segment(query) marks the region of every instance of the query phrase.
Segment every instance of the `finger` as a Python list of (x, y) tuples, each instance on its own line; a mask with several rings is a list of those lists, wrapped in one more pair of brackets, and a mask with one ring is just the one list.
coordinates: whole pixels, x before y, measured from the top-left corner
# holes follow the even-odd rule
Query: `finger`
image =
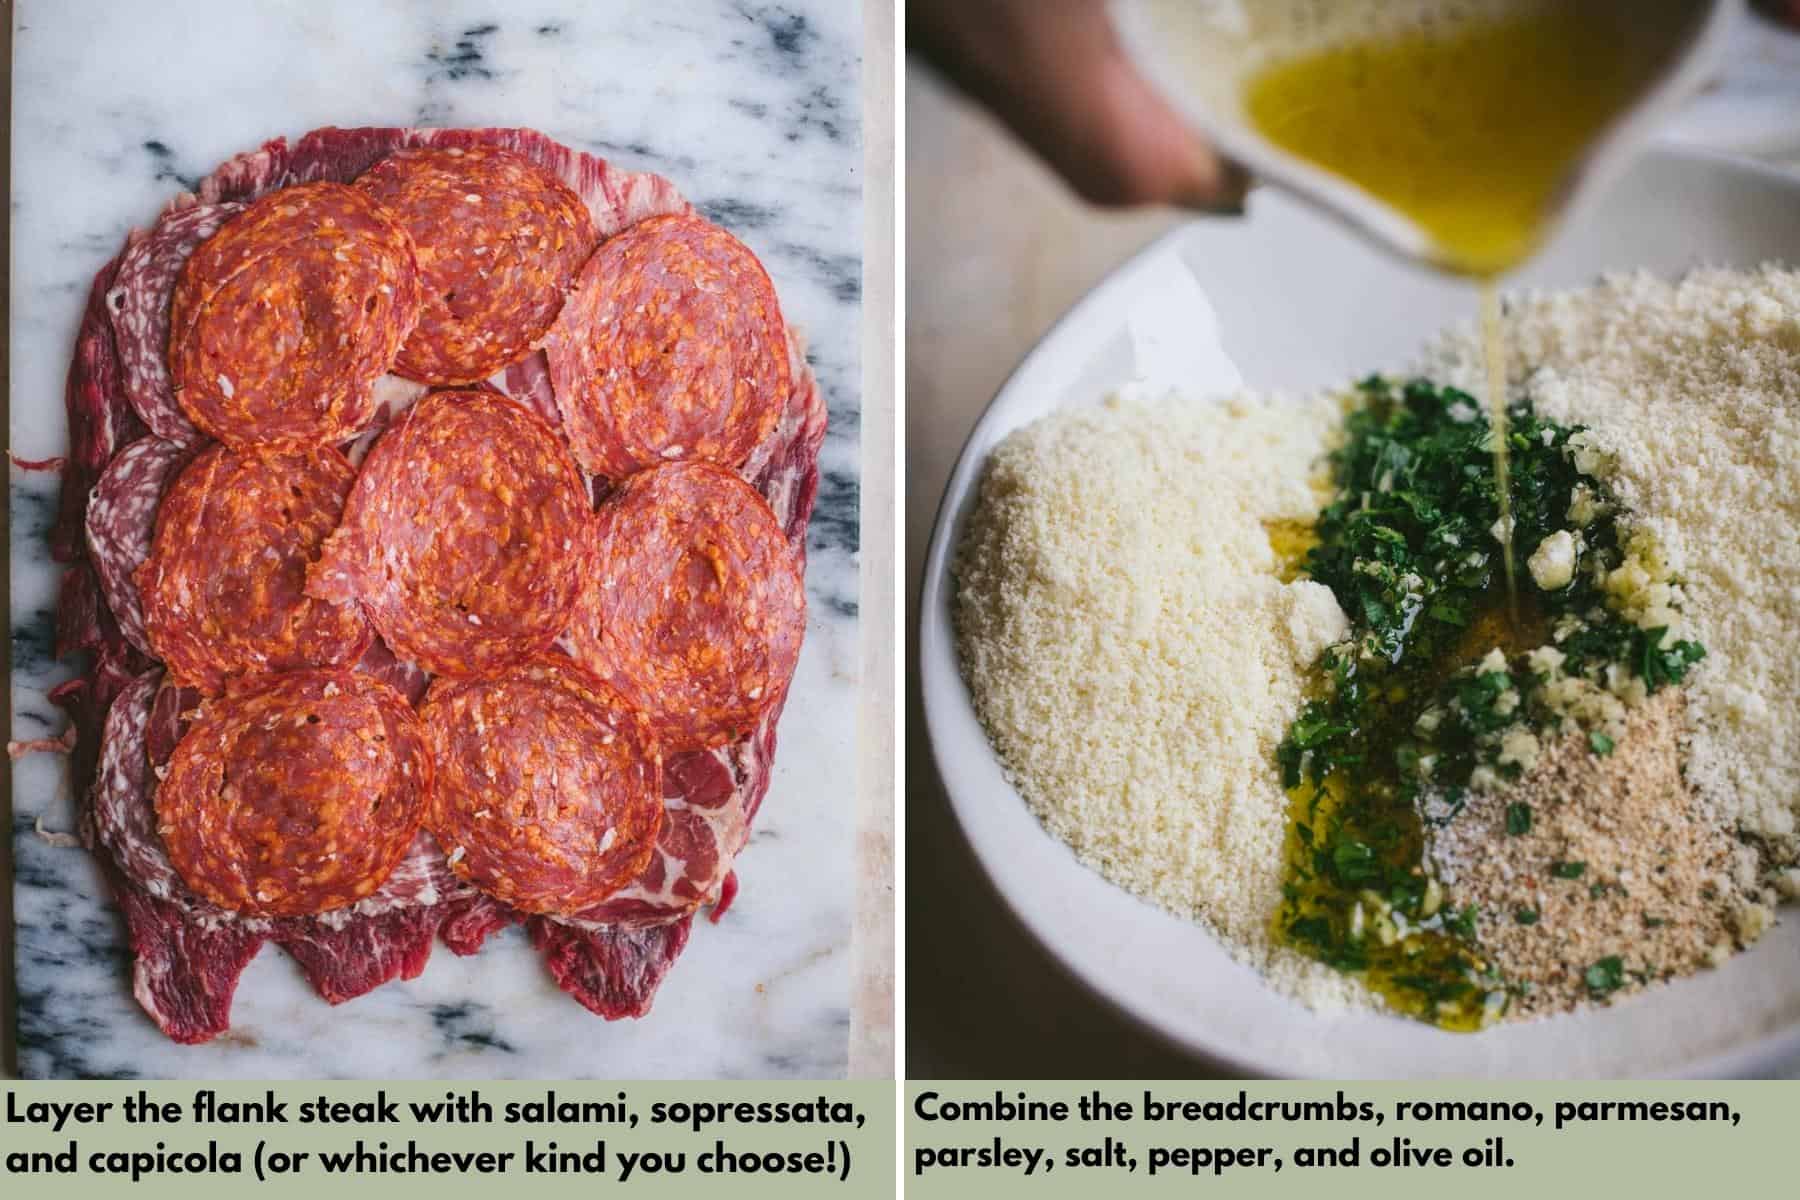
[(1043, 154), (1051, 143), (1071, 149), (1072, 159), (1058, 166), (1084, 196), (1097, 203), (1126, 204), (1166, 203), (1211, 211), (1241, 211), (1249, 179), (1243, 169), (1216, 152), (1168, 104), (1114, 43), (1074, 75), (1085, 83), (1086, 102), (1077, 99), (1074, 88), (1060, 89), (1047, 98)]

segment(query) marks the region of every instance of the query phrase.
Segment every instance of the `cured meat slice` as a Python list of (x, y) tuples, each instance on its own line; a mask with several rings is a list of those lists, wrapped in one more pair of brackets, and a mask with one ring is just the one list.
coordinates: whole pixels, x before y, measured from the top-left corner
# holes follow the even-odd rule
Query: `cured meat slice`
[(182, 267), (171, 304), (169, 362), (175, 397), (197, 428), (231, 446), (336, 444), (355, 436), (375, 415), (374, 381), (387, 372), (419, 316), (418, 278), (411, 237), (378, 205), (360, 190), (331, 182), (294, 187), (253, 203), (198, 248)]
[(780, 421), (740, 471), (771, 507), (803, 565), (806, 558), (806, 533), (819, 485), (819, 457), (826, 431), (828, 412), (816, 379), (807, 363), (801, 339), (789, 328), (789, 360), (794, 385)]
[(396, 978), (413, 979), (423, 970), (438, 926), (465, 911), (476, 894), (450, 872), (434, 841), (423, 832), (380, 889), (350, 910), (271, 921), (237, 916), (196, 896), (172, 865), (158, 834), (151, 799), (154, 767), (166, 762), (200, 698), (196, 691), (163, 682), (154, 670), (128, 683), (108, 714), (101, 764), (88, 815), (97, 841), (107, 854), (132, 932), (138, 998), (161, 1027), (178, 1041), (201, 1041), (226, 1029), (233, 985), (266, 936), (298, 962), (317, 992), (331, 1003), (342, 1003)]
[(677, 921), (650, 928), (585, 931), (538, 916), (529, 922), (530, 936), (560, 988), (591, 1011), (609, 1020), (643, 1017), (650, 1012), (655, 992), (688, 941), (693, 918), (691, 913)]
[(561, 415), (556, 403), (546, 357), (541, 350), (537, 350), (518, 362), (510, 365), (489, 381), (501, 392), (525, 404), (554, 427), (561, 425)]
[[(338, 928), (357, 917), (377, 917), (398, 909), (439, 905), (470, 898), (478, 893), (452, 873), (434, 839), (421, 829), (399, 864), (375, 892), (352, 907), (322, 914), (316, 919)], [(152, 700), (142, 747), (136, 750), (138, 759), (147, 756), (152, 770), (164, 768), (201, 709), (205, 698), (195, 689), (175, 684), (164, 675)], [(155, 829), (148, 791), (143, 795), (144, 829)], [(214, 911), (221, 919), (234, 916), (220, 909)], [(194, 898), (196, 908), (205, 903)], [(167, 860), (159, 845), (157, 853)]]
[(308, 916), (349, 905), (376, 891), (406, 855), (414, 839), (432, 780), (432, 765), (417, 718), (402, 696), (370, 676), (345, 670), (317, 669), (275, 676), (204, 706), (171, 758), (154, 797), (160, 832), (171, 862), (191, 890), (221, 908), (256, 916)]
[(186, 914), (205, 908), (205, 903), (192, 893), (170, 860), (158, 833), (151, 797), (155, 790), (151, 755), (153, 715), (158, 707), (158, 696), (175, 694), (171, 688), (159, 692), (161, 673), (153, 670), (132, 680), (116, 696), (106, 717), (98, 772), (91, 798), (90, 818), (94, 836), (126, 878), (146, 895), (171, 903)]
[(671, 922), (689, 914), (706, 902), (719, 903), (735, 857), (748, 841), (751, 820), (768, 786), (779, 712), (770, 713), (754, 735), (715, 750), (674, 755), (664, 765), (664, 816), (656, 853), (646, 868), (625, 887), (602, 903), (573, 916), (555, 918), (590, 932), (611, 928), (642, 928)]
[(675, 459), (700, 459), (738, 468), (776, 425), (791, 392), (785, 327), (771, 280), (752, 252), (729, 233), (696, 216), (682, 215), (647, 218), (602, 244), (583, 268), (575, 289), (544, 343), (566, 435), (584, 469), (613, 480), (643, 467)]
[(546, 649), (566, 625), (591, 558), (589, 505), (579, 474), (553, 430), (523, 405), (488, 391), (445, 391), (431, 394), (413, 406), (373, 446), (352, 491), (340, 525), (309, 574), (308, 594), (333, 603), (359, 599), (391, 650), (432, 673), (461, 678), (492, 674)]
[(201, 180), (196, 190), (203, 203), (252, 200), (281, 187), (321, 180), (349, 182), (402, 146), (462, 147), (498, 147), (526, 157), (561, 180), (583, 200), (603, 238), (653, 215), (690, 212), (691, 208), (667, 179), (653, 174), (623, 170), (595, 156), (576, 151), (535, 130), (515, 128), (456, 129), (377, 127), (350, 128), (324, 127), (308, 133), (291, 145), (283, 137), (271, 140), (258, 149), (238, 155)]
[(150, 671), (125, 683), (107, 713), (97, 775), (84, 823), (102, 852), (106, 873), (125, 916), (134, 955), (134, 994), (143, 1008), (170, 1038), (185, 1045), (205, 1041), (228, 1028), (231, 1001), (240, 973), (264, 943), (266, 922), (234, 922), (195, 896), (174, 870), (157, 834), (150, 796), (154, 783), (145, 749), (160, 672)]
[(357, 604), (329, 604), (305, 595), (306, 571), (338, 522), (357, 473), (340, 451), (327, 447), (235, 451), (217, 444), (199, 454), (168, 489), (161, 506), (152, 552), (137, 574), (149, 641), (176, 679), (214, 695), (232, 678), (317, 666), (351, 665), (367, 651), (374, 632)]
[(459, 875), (494, 897), (526, 912), (575, 912), (606, 899), (640, 873), (651, 858), (662, 815), (662, 762), (643, 720), (616, 692), (561, 655), (546, 655), (487, 680), (435, 682), (420, 712), (437, 770), (425, 822)]
[(549, 172), (517, 154), (491, 146), (399, 149), (358, 178), (356, 184), (388, 210), (411, 235), (416, 248), (423, 301), (418, 323), (402, 346), (394, 370), (401, 375), (439, 386), (476, 383), (526, 356), (557, 315), (565, 293), (598, 241), (591, 217), (579, 197)]
[(160, 682), (155, 692), (144, 737), (143, 751), (153, 769), (165, 766), (196, 716), (205, 698), (197, 689), (176, 684), (165, 675), (160, 675)]
[(660, 465), (629, 477), (602, 502), (595, 522), (595, 567), (569, 632), (575, 658), (610, 683), (647, 716), (666, 750), (679, 751), (720, 746), (747, 734), (782, 700), (795, 668), (805, 627), (806, 606), (802, 571), (768, 503), (731, 470), (706, 462), (683, 462)]
[(106, 308), (116, 342), (123, 392), (136, 413), (156, 436), (182, 445), (197, 441), (201, 436), (175, 399), (167, 363), (170, 340), (170, 307), (178, 276), (192, 252), (245, 206), (238, 203), (180, 206), (167, 211), (147, 234), (134, 238), (120, 259), (118, 269), (106, 294)]
[(58, 562), (75, 562), (81, 555), (86, 507), (97, 479), (119, 449), (142, 437), (146, 428), (131, 409), (121, 385), (117, 350), (104, 299), (114, 280), (118, 264), (117, 257), (106, 264), (94, 277), (66, 383), (65, 404), (70, 436), (57, 522), (51, 534), (52, 555)]
[(152, 653), (136, 572), (151, 553), (159, 504), (166, 489), (193, 452), (188, 448), (154, 437), (141, 438), (117, 454), (100, 477), (87, 508), (85, 527), (90, 557), (104, 596), (123, 636), (141, 652)]

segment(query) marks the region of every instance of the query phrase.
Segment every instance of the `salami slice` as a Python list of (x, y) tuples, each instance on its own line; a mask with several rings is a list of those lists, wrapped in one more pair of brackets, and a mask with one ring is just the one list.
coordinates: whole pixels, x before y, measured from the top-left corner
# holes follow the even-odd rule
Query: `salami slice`
[(69, 424), (69, 450), (65, 462), (58, 516), (50, 536), (52, 556), (59, 562), (72, 563), (80, 556), (86, 507), (99, 476), (119, 449), (142, 437), (146, 430), (124, 396), (115, 339), (106, 312), (106, 296), (115, 278), (119, 257), (105, 264), (92, 281), (65, 387), (65, 409)]
[(569, 631), (575, 658), (615, 687), (646, 714), (667, 752), (719, 746), (751, 732), (784, 695), (794, 670), (805, 628), (805, 593), (800, 567), (783, 531), (765, 501), (735, 473), (711, 463), (689, 462), (663, 465), (631, 476), (600, 505), (595, 528), (595, 567)]
[(509, 151), (478, 146), (400, 149), (361, 176), (355, 183), (395, 216), (415, 242), (423, 298), (419, 321), (400, 351), (394, 370), (406, 377), (440, 386), (477, 383), (525, 357), (556, 317), (566, 293), (597, 242), (592, 218), (578, 195), (534, 162)]
[(658, 175), (623, 170), (600, 158), (571, 149), (536, 130), (516, 128), (483, 128), (321, 127), (290, 144), (284, 137), (270, 140), (257, 149), (233, 157), (200, 181), (195, 191), (203, 202), (250, 200), (279, 188), (318, 180), (351, 181), (398, 148), (407, 146), (496, 147), (518, 153), (557, 177), (583, 199), (601, 236), (609, 236), (652, 215), (690, 212), (690, 207), (670, 181)]
[(155, 789), (151, 758), (146, 752), (151, 739), (153, 706), (159, 695), (160, 672), (153, 670), (131, 681), (113, 701), (105, 722), (98, 773), (92, 795), (91, 817), (95, 835), (124, 876), (148, 894), (175, 905), (190, 914), (205, 907), (177, 873), (158, 835), (151, 797)]
[(351, 665), (367, 651), (374, 633), (359, 605), (327, 603), (305, 594), (306, 572), (339, 520), (356, 473), (343, 454), (329, 447), (235, 451), (217, 444), (196, 457), (169, 488), (162, 504), (151, 554), (136, 574), (150, 643), (176, 679), (214, 695), (231, 679), (307, 667)]
[[(289, 919), (309, 926), (343, 927), (355, 923), (353, 918), (375, 919), (400, 910), (432, 907), (474, 899), (479, 893), (452, 873), (435, 839), (421, 828), (405, 855), (377, 890), (354, 905), (313, 916)], [(205, 702), (197, 690), (172, 683), (165, 674), (151, 704), (143, 746), (135, 751), (139, 760), (147, 756), (151, 772), (161, 774)], [(194, 898), (202, 919), (234, 919), (234, 915)], [(148, 790), (141, 801), (146, 814), (152, 811)], [(146, 818), (146, 828), (154, 828), (154, 816)], [(357, 670), (366, 670), (367, 655)], [(285, 922), (274, 923), (278, 930)]]
[(774, 428), (790, 396), (790, 375), (785, 328), (773, 285), (757, 258), (730, 233), (690, 214), (645, 219), (601, 245), (583, 268), (574, 291), (545, 341), (554, 388), (575, 457), (590, 472), (617, 480), (647, 465), (678, 459), (701, 459), (737, 468)]
[(426, 821), (455, 871), (484, 891), (525, 912), (575, 912), (603, 901), (643, 870), (655, 845), (662, 815), (661, 759), (641, 717), (614, 691), (561, 655), (547, 654), (486, 681), (436, 681), (420, 712), (438, 771)]
[(463, 678), (495, 673), (548, 647), (566, 625), (591, 558), (590, 509), (579, 473), (553, 429), (516, 401), (483, 390), (433, 392), (411, 408), (372, 447), (346, 505), (343, 521), (309, 575), (308, 594), (332, 602), (359, 599), (393, 652), (435, 674)]
[(107, 297), (106, 311), (113, 327), (121, 371), (121, 383), (129, 404), (155, 435), (171, 442), (189, 444), (201, 436), (175, 399), (167, 363), (170, 340), (170, 309), (177, 278), (194, 249), (214, 235), (226, 221), (244, 209), (240, 203), (190, 205), (167, 210), (149, 232), (133, 241), (122, 256)]
[(171, 861), (191, 890), (225, 910), (260, 916), (307, 916), (346, 906), (373, 894), (409, 852), (431, 787), (432, 765), (418, 720), (401, 695), (368, 675), (342, 670), (309, 670), (280, 675), (206, 705), (174, 752), (155, 798), (160, 833)]
[(317, 183), (282, 190), (252, 204), (196, 249), (181, 271), (171, 304), (169, 362), (175, 397), (190, 420), (203, 431), (237, 448), (253, 444), (302, 445), (338, 444), (356, 435), (374, 415), (373, 383), (389, 369), (419, 315), (418, 278), (411, 236), (361, 190), (339, 184)]
[(125, 638), (140, 651), (152, 654), (136, 573), (151, 553), (158, 508), (164, 492), (192, 452), (188, 448), (154, 437), (142, 437), (119, 453), (102, 473), (86, 510), (86, 536), (92, 563), (100, 581), (103, 596)]

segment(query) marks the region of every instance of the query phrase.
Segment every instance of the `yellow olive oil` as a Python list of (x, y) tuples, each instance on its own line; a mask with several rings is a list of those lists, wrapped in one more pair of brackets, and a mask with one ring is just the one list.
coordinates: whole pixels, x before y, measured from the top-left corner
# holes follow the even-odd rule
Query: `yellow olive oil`
[(1306, 555), (1319, 541), (1313, 522), (1290, 519), (1266, 521), (1264, 527), (1272, 550), (1277, 557), (1277, 576), (1284, 584), (1304, 577)]
[[(1324, 961), (1352, 971), (1394, 1011), (1454, 1032), (1478, 1032), (1497, 1016), (1480, 991), (1457, 987), (1490, 968), (1470, 936), (1408, 924), (1373, 890), (1351, 895), (1316, 858), (1324, 844), (1348, 842), (1368, 848), (1381, 862), (1423, 879), (1425, 831), (1421, 815), (1401, 791), (1398, 765), (1388, 754), (1317, 782), (1307, 778), (1287, 790), (1289, 817), (1284, 843), (1284, 888), (1271, 924), (1275, 940), (1317, 957), (1328, 940), (1299, 946), (1293, 931), (1310, 923), (1354, 931), (1353, 947), (1337, 941)], [(1393, 747), (1408, 739), (1414, 698), (1434, 691), (1455, 671), (1498, 647), (1510, 657), (1547, 642), (1548, 617), (1533, 602), (1510, 614), (1498, 595), (1491, 592), (1450, 648), (1438, 654), (1405, 657), (1382, 670), (1362, 726), (1370, 745)], [(1279, 559), (1277, 573), (1284, 581), (1305, 576), (1305, 555), (1318, 541), (1316, 533), (1294, 521), (1269, 522), (1268, 535)], [(1442, 894), (1427, 891), (1426, 917), (1455, 918)]]

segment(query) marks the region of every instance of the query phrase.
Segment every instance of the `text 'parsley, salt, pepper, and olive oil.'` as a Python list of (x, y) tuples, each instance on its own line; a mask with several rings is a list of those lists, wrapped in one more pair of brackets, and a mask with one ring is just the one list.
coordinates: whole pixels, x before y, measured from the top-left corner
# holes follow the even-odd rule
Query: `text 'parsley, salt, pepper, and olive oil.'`
[[(1331, 466), (1333, 493), (1303, 554), (1291, 530), (1271, 533), (1279, 554), (1331, 590), (1351, 622), (1350, 637), (1328, 649), (1317, 664), (1316, 693), (1293, 722), (1278, 755), (1292, 810), (1276, 938), (1325, 963), (1360, 975), (1397, 1010), (1449, 1029), (1476, 1030), (1505, 1012), (1518, 986), (1482, 952), (1476, 909), (1451, 907), (1423, 852), (1430, 828), (1457, 820), (1471, 792), (1497, 790), (1530, 770), (1549, 741), (1579, 729), (1593, 755), (1611, 754), (1630, 710), (1665, 685), (1680, 683), (1705, 649), (1680, 635), (1681, 590), (1645, 535), (1627, 536), (1617, 500), (1595, 474), (1601, 453), (1581, 429), (1541, 419), (1525, 397), (1509, 406), (1511, 526), (1501, 516), (1491, 423), (1471, 395), (1419, 379), (1401, 384), (1373, 376), (1360, 384)], [(1500, 562), (1508, 543), (1527, 566), (1514, 618), (1509, 612)], [(1619, 956), (1607, 954), (1585, 968), (1590, 990), (1601, 995), (1617, 986)], [(1531, 805), (1518, 802), (1506, 810), (1507, 833), (1523, 835), (1533, 824)], [(1582, 863), (1539, 863), (1547, 877), (1574, 877)]]

